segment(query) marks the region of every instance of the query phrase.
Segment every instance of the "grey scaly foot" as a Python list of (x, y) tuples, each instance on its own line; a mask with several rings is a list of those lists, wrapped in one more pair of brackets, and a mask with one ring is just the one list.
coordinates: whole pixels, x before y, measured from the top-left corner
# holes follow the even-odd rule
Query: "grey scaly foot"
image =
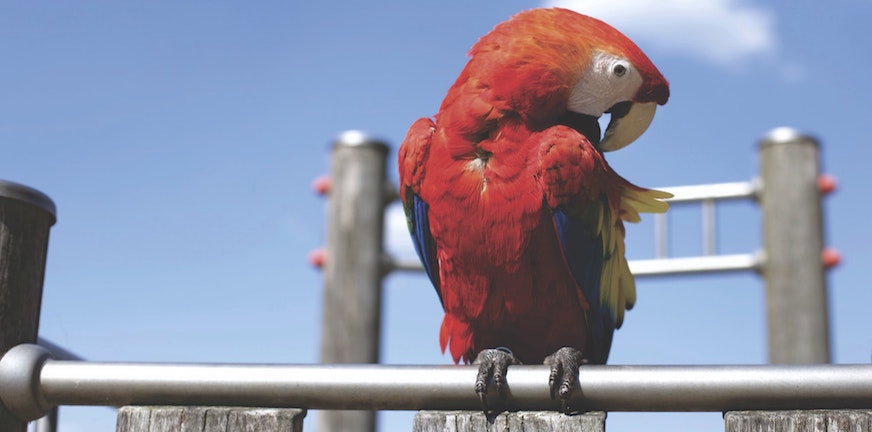
[(565, 413), (570, 413), (568, 404), (571, 397), (573, 389), (578, 382), (579, 366), (588, 363), (583, 357), (581, 351), (570, 347), (564, 347), (544, 359), (544, 364), (550, 365), (549, 386), (552, 400), (558, 398), (561, 400), (561, 411)]
[(489, 411), (486, 398), (488, 385), (492, 378), (501, 399), (505, 399), (507, 386), (506, 375), (508, 366), (514, 364), (521, 364), (509, 349), (501, 347), (494, 349), (485, 349), (480, 352), (473, 363), (479, 365), (477, 377), (475, 383), (475, 391), (479, 395), (484, 413), (487, 417)]

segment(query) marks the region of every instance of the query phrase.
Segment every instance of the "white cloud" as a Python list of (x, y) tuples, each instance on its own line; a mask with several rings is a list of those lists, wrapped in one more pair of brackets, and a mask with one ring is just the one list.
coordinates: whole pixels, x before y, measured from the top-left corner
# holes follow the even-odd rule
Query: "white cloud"
[(650, 47), (703, 59), (716, 65), (731, 68), (740, 68), (750, 60), (772, 56), (778, 47), (775, 29), (775, 18), (772, 12), (739, 0), (545, 0), (545, 7), (557, 6), (572, 9), (607, 22), (629, 36), (645, 48)]

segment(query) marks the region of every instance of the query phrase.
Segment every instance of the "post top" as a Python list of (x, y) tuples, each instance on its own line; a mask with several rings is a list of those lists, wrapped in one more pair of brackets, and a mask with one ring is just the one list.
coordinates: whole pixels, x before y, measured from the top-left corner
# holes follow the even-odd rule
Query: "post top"
[(24, 202), (37, 207), (47, 212), (52, 217), (52, 225), (56, 220), (56, 207), (54, 202), (46, 195), (40, 191), (24, 185), (9, 181), (4, 180), (0, 180), (0, 198), (10, 199)]
[(340, 134), (333, 143), (333, 149), (340, 147), (362, 147), (360, 146), (373, 147), (386, 153), (387, 153), (389, 149), (388, 145), (382, 140), (372, 137), (361, 131), (357, 130), (349, 130)]
[(811, 143), (817, 146), (819, 141), (813, 136), (799, 132), (798, 130), (790, 127), (779, 127), (772, 130), (763, 137), (759, 143), (759, 147), (763, 147), (777, 144), (798, 143)]

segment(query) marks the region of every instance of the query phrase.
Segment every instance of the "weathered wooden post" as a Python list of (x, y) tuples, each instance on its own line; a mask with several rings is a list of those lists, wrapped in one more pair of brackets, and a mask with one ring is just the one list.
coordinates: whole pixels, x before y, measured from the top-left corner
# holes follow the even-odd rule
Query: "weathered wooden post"
[(601, 411), (572, 415), (568, 415), (554, 411), (529, 411), (503, 412), (493, 418), (487, 418), (482, 411), (420, 411), (415, 416), (413, 432), (481, 432), (490, 431), (513, 432), (560, 432), (564, 431), (583, 432), (604, 432), (606, 413)]
[[(0, 180), (0, 356), (18, 343), (36, 343), (38, 328), (48, 241), (50, 227), (56, 222), (56, 208), (51, 199), (37, 190), (18, 184)], [(0, 432), (26, 432), (27, 424), (15, 417), (0, 403)]]
[(301, 409), (279, 408), (218, 407), (156, 406), (127, 406), (119, 409), (116, 432), (279, 432), (303, 432), (303, 422), (306, 412)]
[(769, 133), (759, 144), (759, 159), (762, 182), (760, 198), (763, 216), (764, 241), (766, 261), (764, 275), (766, 281), (769, 335), (769, 355), (771, 363), (826, 363), (830, 361), (827, 291), (825, 270), (821, 256), (824, 245), (821, 194), (817, 185), (819, 174), (819, 145), (816, 139), (788, 128), (778, 128)]
[[(331, 186), (327, 232), (326, 261), (324, 267), (325, 278), (321, 346), (321, 362), (326, 363), (378, 363), (380, 340), (381, 284), (383, 273), (382, 243), (384, 212), (386, 197), (386, 159), (389, 149), (386, 143), (367, 137), (358, 131), (350, 131), (341, 135), (334, 144), (332, 152)], [(375, 431), (375, 411), (324, 411), (319, 414), (318, 429), (324, 432)]]
[(724, 413), (726, 432), (811, 432), (816, 431), (839, 432), (872, 432), (872, 410), (810, 410), (806, 411), (793, 410), (789, 411), (737, 411)]
[[(818, 140), (789, 128), (779, 128), (772, 131), (761, 140), (758, 147), (762, 186), (759, 198), (763, 214), (764, 244), (766, 261), (763, 270), (766, 283), (769, 335), (769, 363), (787, 364), (829, 363), (830, 359), (826, 270), (821, 256), (824, 244), (821, 193), (818, 184), (820, 170)], [(829, 410), (795, 411), (737, 411), (725, 413), (725, 428), (727, 432), (808, 431), (814, 430), (843, 431), (872, 431), (872, 412), (857, 410)]]

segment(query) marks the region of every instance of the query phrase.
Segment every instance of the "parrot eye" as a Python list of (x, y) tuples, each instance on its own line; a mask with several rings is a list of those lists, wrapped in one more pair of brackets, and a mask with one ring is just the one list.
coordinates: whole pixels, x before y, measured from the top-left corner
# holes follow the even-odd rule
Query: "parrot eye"
[(626, 74), (627, 70), (626, 66), (623, 66), (625, 65), (619, 63), (619, 64), (614, 65), (613, 70), (614, 75), (618, 77), (622, 77)]

